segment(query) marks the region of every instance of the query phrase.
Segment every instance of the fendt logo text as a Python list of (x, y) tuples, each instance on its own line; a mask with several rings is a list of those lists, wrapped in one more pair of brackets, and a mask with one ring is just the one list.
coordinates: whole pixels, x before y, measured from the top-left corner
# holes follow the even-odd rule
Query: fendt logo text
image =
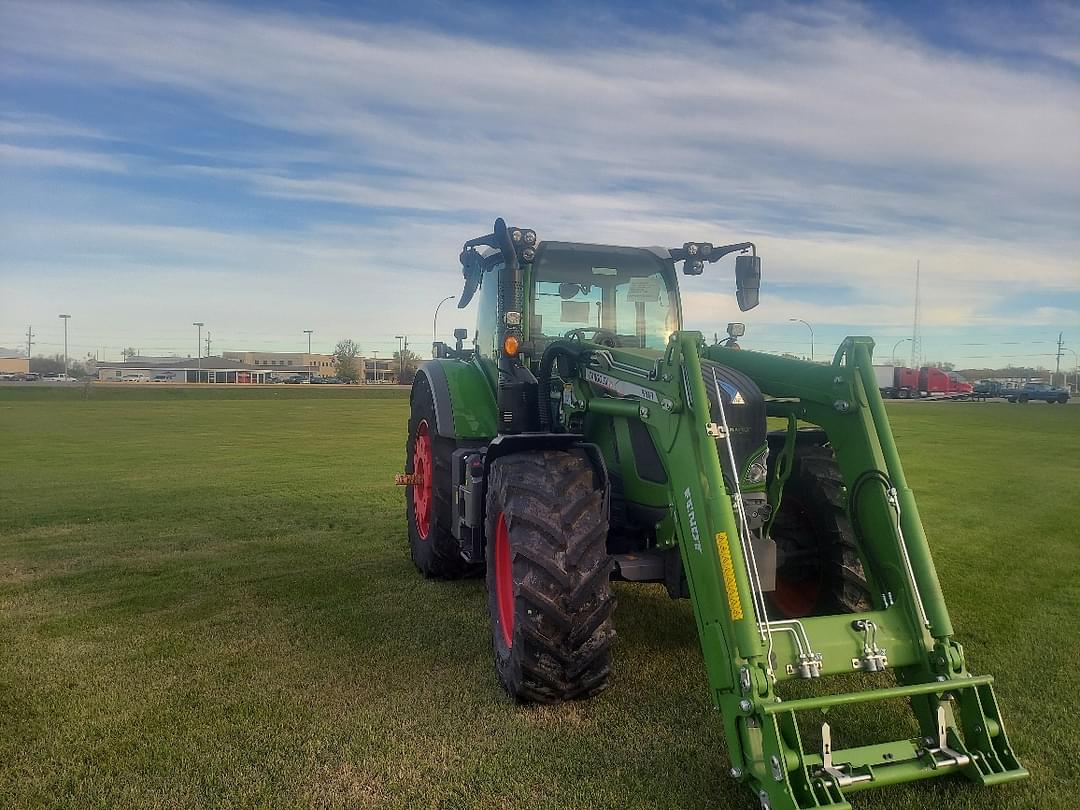
[(695, 549), (701, 554), (702, 548), (700, 540), (700, 535), (696, 519), (695, 509), (691, 493), (691, 489), (688, 486), (684, 492), (690, 529)]

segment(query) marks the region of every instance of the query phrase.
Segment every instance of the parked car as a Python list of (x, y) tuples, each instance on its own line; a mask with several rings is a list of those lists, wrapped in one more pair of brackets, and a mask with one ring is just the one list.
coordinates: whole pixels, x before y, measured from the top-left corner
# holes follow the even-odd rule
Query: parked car
[(972, 398), (981, 401), (992, 398), (1005, 397), (1007, 394), (1007, 389), (1005, 384), (998, 380), (992, 379), (982, 379), (973, 384)]
[(40, 380), (41, 378), (40, 374), (32, 372), (30, 372), (21, 376), (23, 381), (31, 382)]
[(170, 373), (164, 374), (157, 374), (153, 376), (150, 380), (151, 382), (164, 383), (173, 382), (175, 379), (175, 375)]
[(122, 382), (148, 382), (150, 378), (144, 374), (131, 374), (129, 375), (124, 375), (121, 379)]
[(1008, 402), (1026, 403), (1031, 400), (1042, 400), (1049, 404), (1056, 403), (1066, 404), (1071, 396), (1068, 390), (1054, 386), (1048, 383), (1027, 383), (1023, 387), (1009, 393)]
[(307, 378), (302, 375), (295, 374), (288, 377), (283, 381), (287, 384), (302, 384), (308, 382)]

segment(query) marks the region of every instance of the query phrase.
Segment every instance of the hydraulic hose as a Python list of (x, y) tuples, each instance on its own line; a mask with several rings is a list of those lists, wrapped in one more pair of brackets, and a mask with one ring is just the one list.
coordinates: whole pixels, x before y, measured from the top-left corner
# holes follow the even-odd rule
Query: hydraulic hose
[(567, 341), (554, 341), (546, 347), (540, 361), (538, 372), (538, 416), (540, 431), (550, 431), (552, 426), (550, 389), (552, 373), (556, 360), (560, 356), (567, 358), (570, 364), (568, 373), (573, 374), (579, 360), (586, 351)]
[(876, 469), (865, 470), (856, 480), (851, 491), (850, 508), (853, 525), (857, 536), (861, 538), (863, 534), (858, 517), (859, 496), (867, 483), (876, 481), (884, 487), (889, 505), (895, 511), (897, 540), (906, 575), (912, 590), (915, 605), (924, 628), (931, 627), (916, 575), (913, 567), (901, 524), (901, 509), (895, 486), (886, 474)]

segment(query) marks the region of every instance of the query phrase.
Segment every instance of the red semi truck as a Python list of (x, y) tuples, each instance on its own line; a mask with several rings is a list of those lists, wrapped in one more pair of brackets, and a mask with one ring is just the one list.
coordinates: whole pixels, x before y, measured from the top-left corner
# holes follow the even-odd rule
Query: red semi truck
[(919, 397), (919, 374), (917, 370), (901, 366), (883, 365), (875, 365), (874, 370), (877, 383), (882, 396), (886, 398), (898, 398), (905, 399)]
[(882, 365), (874, 365), (874, 373), (883, 398), (898, 398), (903, 399), (925, 397), (960, 397), (970, 395), (973, 389), (972, 385), (954, 372), (949, 372), (933, 367), (923, 367), (918, 370), (902, 366)]
[(948, 372), (939, 368), (929, 367), (924, 367), (919, 370), (919, 390), (927, 396), (944, 396), (955, 397), (971, 395), (973, 389), (973, 385), (954, 372)]

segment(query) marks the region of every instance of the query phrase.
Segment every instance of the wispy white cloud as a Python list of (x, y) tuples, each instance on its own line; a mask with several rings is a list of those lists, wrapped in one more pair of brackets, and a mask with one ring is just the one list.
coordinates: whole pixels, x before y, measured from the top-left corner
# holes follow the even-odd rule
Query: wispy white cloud
[(43, 167), (118, 172), (124, 171), (125, 167), (122, 161), (111, 155), (61, 148), (45, 148), (21, 146), (8, 143), (0, 143), (0, 163), (4, 163), (14, 168), (39, 168)]

